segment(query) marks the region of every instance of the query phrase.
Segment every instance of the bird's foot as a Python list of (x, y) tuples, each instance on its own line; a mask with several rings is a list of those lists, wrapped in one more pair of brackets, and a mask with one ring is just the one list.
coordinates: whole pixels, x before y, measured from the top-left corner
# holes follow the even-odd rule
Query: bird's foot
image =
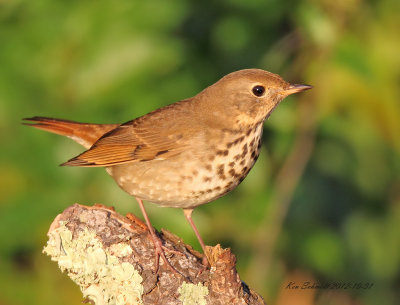
[(174, 273), (177, 275), (183, 276), (177, 269), (172, 266), (165, 254), (167, 252), (175, 254), (183, 255), (185, 255), (180, 252), (175, 250), (170, 249), (164, 246), (161, 241), (160, 238), (155, 235), (151, 234), (151, 236), (153, 243), (155, 247), (155, 254), (156, 258), (155, 265), (155, 273), (157, 273), (159, 269), (159, 262), (160, 256), (164, 262), (169, 269)]

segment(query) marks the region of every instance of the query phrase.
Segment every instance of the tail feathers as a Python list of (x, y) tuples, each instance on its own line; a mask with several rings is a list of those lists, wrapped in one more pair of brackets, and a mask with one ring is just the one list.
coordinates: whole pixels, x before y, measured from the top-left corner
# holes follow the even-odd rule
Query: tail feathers
[(66, 120), (44, 117), (35, 116), (31, 118), (25, 118), (22, 120), (30, 122), (23, 122), (24, 125), (30, 126), (50, 132), (61, 135), (66, 136), (72, 139), (83, 146), (88, 149), (101, 137), (106, 133), (118, 127), (120, 124), (94, 124), (82, 123)]

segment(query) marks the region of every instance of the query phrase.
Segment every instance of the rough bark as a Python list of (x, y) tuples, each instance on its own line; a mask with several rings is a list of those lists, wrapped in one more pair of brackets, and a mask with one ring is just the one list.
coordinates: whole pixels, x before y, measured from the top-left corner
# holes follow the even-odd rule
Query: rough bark
[(56, 217), (48, 232), (49, 240), (44, 250), (53, 260), (58, 262), (60, 269), (65, 272), (78, 284), (86, 299), (95, 304), (179, 304), (190, 305), (261, 304), (265, 304), (262, 298), (241, 281), (235, 267), (236, 259), (229, 249), (222, 249), (219, 245), (207, 248), (212, 267), (206, 268), (202, 263), (203, 255), (194, 250), (179, 238), (167, 231), (157, 232), (165, 247), (171, 250), (167, 252), (170, 263), (181, 275), (174, 274), (160, 259), (160, 266), (156, 273), (156, 261), (154, 248), (147, 226), (132, 213), (124, 217), (115, 212), (114, 209), (100, 205), (91, 207), (75, 204)]

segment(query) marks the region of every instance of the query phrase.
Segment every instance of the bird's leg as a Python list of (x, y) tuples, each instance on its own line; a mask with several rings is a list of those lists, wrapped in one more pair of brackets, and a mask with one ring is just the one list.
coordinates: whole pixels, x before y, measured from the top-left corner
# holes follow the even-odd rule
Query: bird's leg
[(190, 225), (195, 233), (196, 236), (200, 244), (206, 259), (205, 265), (210, 265), (210, 261), (208, 258), (206, 248), (204, 243), (198, 230), (193, 221), (191, 216), (193, 211), (193, 209), (183, 209), (184, 214)]
[(183, 275), (173, 267), (168, 260), (165, 255), (164, 249), (168, 251), (170, 251), (175, 252), (163, 246), (161, 241), (159, 237), (156, 235), (153, 227), (145, 210), (144, 205), (142, 200), (136, 197), (135, 198), (138, 203), (146, 222), (148, 228), (150, 232), (153, 243), (155, 247), (156, 255), (156, 268), (155, 273), (159, 272), (158, 271), (159, 265), (159, 257), (161, 256), (168, 268), (176, 274)]

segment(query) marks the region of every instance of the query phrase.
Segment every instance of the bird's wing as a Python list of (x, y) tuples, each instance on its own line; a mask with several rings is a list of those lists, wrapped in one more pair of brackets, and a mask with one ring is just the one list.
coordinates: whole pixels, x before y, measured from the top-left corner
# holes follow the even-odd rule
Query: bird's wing
[(162, 123), (158, 120), (152, 124), (140, 118), (121, 125), (103, 136), (88, 150), (74, 158), (63, 164), (69, 166), (98, 167), (111, 166), (128, 162), (158, 160), (162, 160), (178, 154), (185, 150), (186, 147), (181, 140), (183, 136), (180, 130), (176, 128), (171, 128), (171, 124), (168, 125), (168, 131), (166, 132)]

